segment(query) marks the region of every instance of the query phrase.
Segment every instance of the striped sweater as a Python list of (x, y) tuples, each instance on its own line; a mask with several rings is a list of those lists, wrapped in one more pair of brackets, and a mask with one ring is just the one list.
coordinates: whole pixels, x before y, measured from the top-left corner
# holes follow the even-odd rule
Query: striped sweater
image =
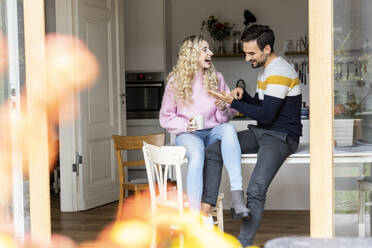
[(259, 73), (258, 77), (256, 93), (254, 97), (249, 96), (245, 91), (242, 100), (233, 100), (231, 106), (247, 116), (257, 121), (259, 127), (265, 129), (287, 133), (292, 138), (297, 141), (302, 134), (301, 113), (301, 103), (302, 99), (299, 79), (297, 73), (287, 61), (281, 57), (277, 57), (262, 71)]

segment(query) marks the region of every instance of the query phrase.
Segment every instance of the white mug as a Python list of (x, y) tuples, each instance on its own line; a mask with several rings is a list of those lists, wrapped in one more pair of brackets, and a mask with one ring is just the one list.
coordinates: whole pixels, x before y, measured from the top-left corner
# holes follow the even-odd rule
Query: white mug
[(203, 115), (197, 115), (193, 117), (193, 121), (195, 126), (196, 126), (197, 129), (195, 130), (200, 130), (204, 129), (204, 122)]

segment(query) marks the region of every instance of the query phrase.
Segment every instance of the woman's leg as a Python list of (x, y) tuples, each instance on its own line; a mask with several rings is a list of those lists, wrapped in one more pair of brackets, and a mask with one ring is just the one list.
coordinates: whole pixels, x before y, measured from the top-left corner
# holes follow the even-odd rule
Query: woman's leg
[(204, 155), (204, 143), (202, 139), (198, 135), (194, 134), (188, 134), (184, 133), (177, 136), (175, 140), (176, 145), (185, 146), (187, 150), (186, 151), (186, 155), (188, 159), (188, 168), (186, 184), (189, 203), (190, 208), (195, 211), (200, 211), (200, 206), (202, 193), (203, 183), (203, 177)]
[(232, 124), (228, 123), (224, 123), (211, 129), (206, 141), (207, 145), (216, 142), (217, 140), (221, 140), (221, 150), (223, 161), (226, 167), (229, 176), (231, 188), (232, 191), (237, 190), (242, 190), (242, 185), (241, 162), (241, 150), (239, 142), (235, 128)]

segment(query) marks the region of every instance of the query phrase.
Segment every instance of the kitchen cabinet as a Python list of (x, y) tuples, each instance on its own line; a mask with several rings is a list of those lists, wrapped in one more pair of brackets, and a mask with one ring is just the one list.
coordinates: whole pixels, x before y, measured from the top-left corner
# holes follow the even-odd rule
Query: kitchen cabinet
[(125, 71), (161, 71), (168, 72), (167, 68), (169, 68), (171, 60), (167, 59), (166, 55), (171, 53), (166, 51), (169, 48), (168, 41), (170, 41), (170, 32), (168, 32), (170, 25), (170, 0), (125, 0), (124, 4), (125, 12)]
[(139, 135), (143, 135), (157, 133), (164, 133), (166, 129), (164, 129), (160, 126), (159, 119), (131, 119), (127, 120), (127, 134), (131, 136)]

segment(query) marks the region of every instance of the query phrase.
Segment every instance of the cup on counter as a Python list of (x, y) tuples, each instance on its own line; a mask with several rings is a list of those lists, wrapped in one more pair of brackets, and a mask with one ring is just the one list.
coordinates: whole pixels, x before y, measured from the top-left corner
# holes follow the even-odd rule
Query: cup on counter
[(201, 130), (204, 129), (204, 120), (203, 115), (197, 115), (195, 116), (194, 116), (192, 120), (197, 129), (197, 130)]

